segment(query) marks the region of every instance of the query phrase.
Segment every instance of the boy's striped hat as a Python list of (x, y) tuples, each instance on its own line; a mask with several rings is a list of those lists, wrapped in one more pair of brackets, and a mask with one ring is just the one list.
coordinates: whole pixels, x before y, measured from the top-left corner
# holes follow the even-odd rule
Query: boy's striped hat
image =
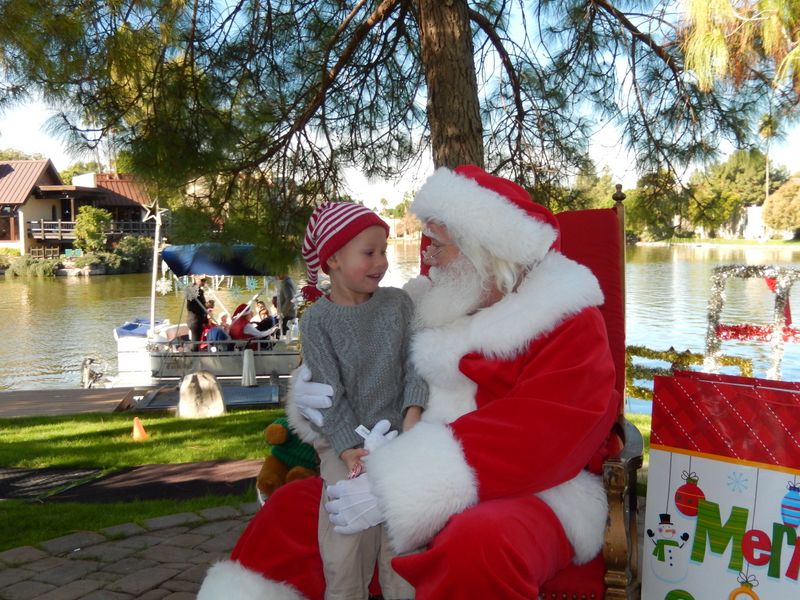
[(325, 202), (314, 210), (309, 220), (302, 248), (302, 255), (307, 267), (307, 285), (303, 287), (302, 294), (307, 301), (314, 301), (323, 294), (317, 287), (319, 269), (328, 274), (327, 261), (332, 255), (365, 229), (372, 226), (382, 226), (389, 235), (389, 225), (375, 213), (361, 204), (339, 202)]

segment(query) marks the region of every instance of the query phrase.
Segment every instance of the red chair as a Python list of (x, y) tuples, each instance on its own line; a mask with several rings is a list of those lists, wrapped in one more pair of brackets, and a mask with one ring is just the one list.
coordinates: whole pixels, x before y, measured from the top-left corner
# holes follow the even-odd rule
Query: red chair
[(642, 465), (643, 441), (640, 431), (624, 419), (625, 363), (624, 214), (622, 189), (618, 184), (614, 208), (568, 211), (556, 214), (561, 230), (561, 253), (590, 268), (599, 281), (606, 298), (601, 310), (607, 326), (609, 342), (617, 370), (617, 389), (622, 400), (619, 409), (619, 417), (609, 444), (610, 458), (604, 462), (603, 475), (608, 497), (609, 513), (603, 553), (586, 565), (567, 567), (541, 588), (539, 598), (573, 600), (626, 599), (638, 596), (639, 584), (636, 479), (637, 471)]

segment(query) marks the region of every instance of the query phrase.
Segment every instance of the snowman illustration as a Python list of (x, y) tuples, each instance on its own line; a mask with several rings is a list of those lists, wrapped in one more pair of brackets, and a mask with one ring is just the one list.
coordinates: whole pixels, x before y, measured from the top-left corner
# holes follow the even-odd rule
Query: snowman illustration
[(662, 512), (659, 516), (660, 522), (655, 533), (652, 529), (647, 529), (647, 534), (654, 546), (650, 562), (654, 574), (658, 579), (668, 582), (676, 582), (685, 579), (688, 573), (689, 555), (689, 548), (685, 546), (690, 536), (685, 532), (678, 537), (678, 530), (671, 521), (671, 514)]

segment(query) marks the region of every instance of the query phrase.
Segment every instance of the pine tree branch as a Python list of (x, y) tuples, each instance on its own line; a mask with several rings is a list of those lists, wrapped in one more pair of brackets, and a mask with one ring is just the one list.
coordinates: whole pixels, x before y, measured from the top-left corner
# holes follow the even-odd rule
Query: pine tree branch
[(485, 16), (472, 9), (469, 9), (469, 17), (487, 36), (499, 55), (504, 68), (508, 76), (513, 93), (516, 110), (516, 122), (517, 126), (516, 137), (516, 146), (518, 150), (522, 145), (522, 134), (525, 115), (525, 110), (521, 96), (521, 85), (515, 69), (512, 63), (511, 59), (493, 25)]
[[(386, 19), (393, 10), (400, 4), (402, 0), (383, 0), (367, 18), (355, 28), (349, 42), (341, 52), (334, 66), (327, 68), (323, 63), (323, 70), (313, 99), (293, 122), (289, 128), (275, 143), (271, 144), (267, 150), (251, 161), (237, 165), (238, 169), (247, 169), (267, 160), (288, 144), (294, 135), (305, 128), (324, 102), (328, 91), (360, 45), (374, 27)], [(350, 13), (331, 38), (326, 47), (326, 60), (335, 44), (361, 7), (365, 4), (367, 0), (361, 0)]]
[(615, 18), (622, 26), (626, 30), (630, 33), (633, 39), (642, 42), (647, 46), (665, 63), (672, 73), (675, 80), (682, 88), (682, 68), (668, 52), (648, 34), (642, 31), (628, 19), (627, 15), (605, 0), (590, 0), (593, 4)]

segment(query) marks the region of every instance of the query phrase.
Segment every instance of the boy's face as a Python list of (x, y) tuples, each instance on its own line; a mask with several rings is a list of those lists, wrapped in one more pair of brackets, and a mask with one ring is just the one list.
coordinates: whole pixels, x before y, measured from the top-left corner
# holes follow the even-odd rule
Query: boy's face
[(339, 285), (356, 294), (372, 294), (378, 287), (388, 268), (388, 261), (386, 256), (387, 242), (386, 230), (378, 225), (366, 228), (328, 259), (328, 264), (332, 285)]

